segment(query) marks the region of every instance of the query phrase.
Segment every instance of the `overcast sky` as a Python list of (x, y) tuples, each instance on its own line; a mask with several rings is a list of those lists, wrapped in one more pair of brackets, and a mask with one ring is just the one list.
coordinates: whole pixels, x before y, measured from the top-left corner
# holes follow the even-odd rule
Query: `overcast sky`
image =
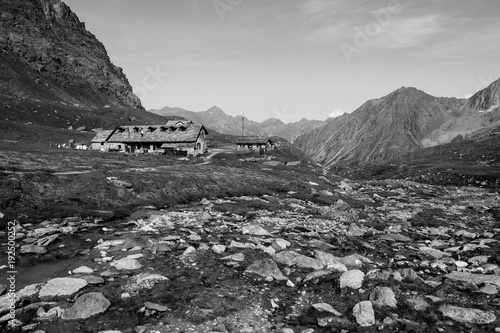
[(70, 7), (105, 46), (113, 63), (123, 69), (135, 91), (147, 109), (175, 106), (194, 111), (202, 111), (217, 105), (230, 115), (244, 115), (250, 119), (260, 121), (272, 117), (288, 122), (303, 118), (323, 120), (330, 116), (353, 111), (367, 100), (384, 96), (402, 86), (415, 87), (435, 96), (463, 97), (483, 88), (500, 77), (500, 13), (498, 0), (204, 0), (65, 0)]

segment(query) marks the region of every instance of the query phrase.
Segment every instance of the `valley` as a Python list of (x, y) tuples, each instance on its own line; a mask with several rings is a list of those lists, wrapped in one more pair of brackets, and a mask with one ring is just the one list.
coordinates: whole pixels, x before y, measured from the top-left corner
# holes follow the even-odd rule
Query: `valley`
[[(417, 82), (418, 52), (410, 53), (411, 66), (397, 66), (397, 55), (425, 40), (442, 16), (411, 17), (416, 11), (397, 12), (382, 8), (392, 24), (369, 36), (376, 56), (366, 46), (349, 67), (331, 55), (331, 39), (363, 16), (361, 3), (332, 4), (326, 1), (282, 1), (213, 3), (216, 13), (199, 1), (103, 2), (96, 4), (55, 0), (0, 0), (0, 319), (0, 332), (11, 333), (295, 333), (406, 332), (411, 333), (500, 332), (500, 79), (484, 85), (468, 98), (436, 97), (416, 88), (393, 86), (400, 70), (409, 82)], [(149, 85), (151, 62), (169, 66), (168, 80)], [(198, 112), (166, 105), (213, 105), (219, 101), (236, 109), (216, 107)], [(390, 49), (390, 64), (377, 76), (381, 44)], [(107, 42), (111, 53), (68, 5), (77, 8)], [(353, 97), (361, 106), (349, 113), (333, 106)], [(398, 45), (391, 43), (390, 28), (408, 32), (398, 37)], [(366, 87), (378, 92), (380, 97), (363, 102)], [(467, 33), (453, 32), (464, 44), (477, 29), (469, 29)], [(328, 104), (327, 120), (312, 120)], [(460, 70), (474, 65), (460, 53)], [(434, 67), (445, 72), (458, 58)], [(342, 21), (352, 4), (357, 17)], [(442, 75), (443, 86), (459, 75)], [(307, 117), (281, 117), (290, 110)], [(494, 59), (491, 40), (485, 53)], [(316, 48), (327, 39), (329, 48)], [(145, 110), (154, 101), (163, 105)], [(466, 17), (460, 25), (476, 21)], [(362, 77), (350, 77), (359, 70)], [(365, 56), (373, 61), (363, 64)]]

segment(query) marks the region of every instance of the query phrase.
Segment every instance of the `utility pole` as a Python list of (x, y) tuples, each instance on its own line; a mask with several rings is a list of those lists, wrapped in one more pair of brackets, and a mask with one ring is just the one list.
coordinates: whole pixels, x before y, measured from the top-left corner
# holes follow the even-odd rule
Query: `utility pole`
[(245, 117), (243, 112), (242, 123), (242, 136), (241, 141), (242, 139), (242, 143), (243, 145), (244, 130), (244, 123)]

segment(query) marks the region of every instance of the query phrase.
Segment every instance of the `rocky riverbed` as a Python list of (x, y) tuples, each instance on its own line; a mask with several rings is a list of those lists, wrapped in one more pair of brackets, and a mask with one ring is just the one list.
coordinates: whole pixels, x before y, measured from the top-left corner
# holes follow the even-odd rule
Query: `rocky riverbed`
[[(154, 207), (144, 207), (125, 219), (107, 221), (97, 218), (56, 218), (37, 224), (17, 224), (17, 290), (14, 296), (8, 293), (8, 284), (0, 288), (0, 330), (7, 332), (266, 332), (298, 333), (321, 332), (500, 332), (500, 267), (500, 195), (483, 189), (433, 186), (404, 181), (376, 181), (361, 183), (344, 180), (321, 192), (335, 199), (331, 205), (310, 202), (292, 192), (256, 197), (235, 197), (212, 199), (162, 210)], [(1, 267), (0, 275), (5, 282), (8, 267)], [(13, 321), (9, 307), (12, 301), (15, 308)], [(314, 182), (307, 186), (314, 192)]]

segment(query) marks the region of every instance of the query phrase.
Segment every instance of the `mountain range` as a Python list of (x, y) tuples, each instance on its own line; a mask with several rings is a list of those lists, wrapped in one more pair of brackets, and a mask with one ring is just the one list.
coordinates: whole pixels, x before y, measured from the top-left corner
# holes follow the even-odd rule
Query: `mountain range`
[(365, 162), (379, 163), (405, 153), (436, 145), (448, 143), (455, 139), (469, 136), (483, 129), (500, 126), (500, 79), (483, 90), (478, 92), (469, 99), (435, 97), (414, 88), (401, 88), (384, 97), (366, 102), (359, 108), (350, 114), (345, 114), (330, 121), (324, 126), (306, 133), (295, 140), (295, 144), (315, 160), (327, 167), (339, 164), (361, 163)]
[(200, 123), (204, 124), (207, 129), (221, 133), (240, 136), (240, 135), (251, 136), (278, 136), (286, 139), (292, 142), (299, 136), (311, 130), (324, 125), (325, 121), (301, 119), (299, 122), (285, 124), (280, 120), (275, 118), (271, 118), (259, 123), (245, 118), (243, 123), (243, 116), (232, 116), (228, 115), (218, 107), (214, 106), (206, 111), (197, 112), (191, 111), (176, 107), (165, 107), (159, 110), (153, 109), (148, 111), (163, 116), (178, 116)]
[(230, 116), (216, 106), (206, 111), (194, 112), (179, 108), (166, 107), (159, 110), (144, 111), (140, 100), (134, 93), (122, 69), (112, 64), (104, 46), (85, 26), (64, 2), (57, 0), (0, 0), (0, 105), (2, 109), (0, 121), (18, 122), (63, 128), (94, 127), (112, 128), (125, 123), (134, 124), (164, 123), (169, 119), (180, 117), (202, 123), (213, 132), (239, 136), (243, 135), (279, 136), (292, 142), (315, 160), (327, 167), (335, 165), (372, 162), (380, 163), (409, 152), (471, 137), (482, 131), (498, 128), (500, 124), (500, 79), (468, 99), (435, 97), (415, 88), (401, 88), (384, 97), (368, 101), (352, 113), (324, 121), (303, 119), (297, 122), (286, 124), (274, 117), (259, 123), (239, 116)]

